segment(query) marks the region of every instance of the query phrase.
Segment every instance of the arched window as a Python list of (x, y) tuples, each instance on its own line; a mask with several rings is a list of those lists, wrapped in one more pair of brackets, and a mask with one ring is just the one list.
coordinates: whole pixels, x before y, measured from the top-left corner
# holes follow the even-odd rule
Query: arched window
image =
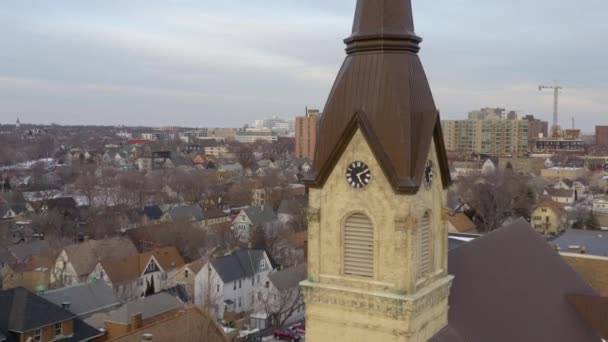
[(345, 275), (349, 275), (372, 278), (374, 277), (374, 236), (373, 227), (370, 219), (363, 214), (353, 214), (344, 222), (343, 237), (344, 241), (343, 264), (343, 271)]
[(430, 215), (427, 211), (420, 222), (418, 227), (419, 243), (419, 258), (419, 276), (422, 277), (428, 274), (431, 271), (432, 257), (431, 245), (432, 247), (431, 238)]

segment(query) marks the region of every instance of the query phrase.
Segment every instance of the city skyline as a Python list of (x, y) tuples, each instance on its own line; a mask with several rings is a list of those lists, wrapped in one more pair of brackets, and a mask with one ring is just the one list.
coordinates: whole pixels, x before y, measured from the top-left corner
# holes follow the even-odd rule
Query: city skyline
[[(293, 117), (304, 114), (305, 106), (322, 109), (344, 55), (342, 39), (348, 36), (355, 1), (343, 0), (330, 2), (299, 1), (272, 4), (272, 11), (258, 7), (259, 3), (174, 1), (169, 5), (154, 1), (133, 1), (126, 4), (115, 1), (92, 4), (70, 4), (64, 1), (36, 6), (11, 0), (0, 11), (0, 35), (6, 46), (0, 54), (0, 123), (13, 123), (18, 116), (24, 122), (39, 123), (209, 127), (224, 126), (238, 127), (265, 116)], [(469, 111), (483, 107), (505, 107), (549, 121), (552, 115), (552, 93), (539, 91), (536, 86), (558, 80), (565, 89), (560, 99), (560, 124), (569, 128), (573, 115), (582, 131), (592, 132), (594, 124), (608, 124), (608, 117), (602, 112), (608, 102), (602, 95), (606, 88), (607, 71), (602, 67), (608, 48), (597, 43), (608, 31), (599, 16), (608, 5), (601, 1), (587, 0), (574, 4), (514, 1), (507, 4), (492, 4), (471, 0), (459, 5), (443, 0), (430, 3), (414, 1), (417, 34), (424, 38), (421, 53), (442, 119), (464, 118)], [(570, 15), (575, 8), (578, 14), (573, 19)], [(519, 18), (509, 22), (503, 18)]]

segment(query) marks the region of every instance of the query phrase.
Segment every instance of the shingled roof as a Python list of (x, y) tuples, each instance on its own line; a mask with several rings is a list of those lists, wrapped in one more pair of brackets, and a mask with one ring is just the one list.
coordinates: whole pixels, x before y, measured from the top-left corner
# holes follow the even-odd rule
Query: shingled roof
[(554, 342), (585, 341), (599, 341), (599, 337), (585, 322), (568, 300), (567, 295), (580, 295), (597, 296), (596, 292), (580, 277), (544, 239), (532, 229), (525, 220), (521, 219), (506, 227), (479, 238), (449, 252), (448, 263), (448, 272), (455, 276), (449, 298), (449, 326), (430, 340), (434, 342), (457, 341), (550, 341)]
[(121, 257), (136, 254), (137, 250), (131, 241), (127, 239), (118, 237), (101, 240), (89, 240), (79, 243), (70, 245), (65, 248), (69, 260), (79, 276), (85, 276), (91, 273), (99, 261), (111, 257)]
[(111, 258), (103, 260), (101, 264), (107, 275), (114, 284), (119, 284), (132, 281), (139, 278), (153, 256), (157, 260), (160, 267), (166, 272), (182, 267), (185, 263), (177, 248), (170, 246), (152, 251), (121, 258)]
[(0, 291), (0, 330), (5, 332), (9, 331), (20, 332), (24, 332), (39, 328), (74, 318), (74, 314), (50, 302), (23, 288), (19, 287), (11, 290), (4, 291)]
[(415, 35), (410, 0), (358, 0), (351, 38), (345, 39), (347, 56), (334, 84), (325, 107), (319, 131), (312, 176), (306, 183), (312, 187), (321, 187), (357, 129), (361, 129), (373, 152), (394, 189), (399, 192), (414, 193), (419, 189), (428, 152), (434, 139), (439, 161), (439, 167), (443, 185), (448, 187), (450, 179), (440, 120), (423, 67), (417, 54), (421, 38)]
[[(223, 256), (216, 258), (211, 262), (213, 267), (216, 271), (223, 282), (228, 283), (240, 279), (251, 277), (260, 272), (260, 260), (263, 260), (267, 255), (266, 251), (259, 249), (249, 249), (245, 250), (240, 250), (230, 255)], [(272, 265), (266, 265), (266, 269), (275, 268), (274, 261), (268, 256)]]
[(120, 305), (120, 301), (115, 294), (113, 290), (109, 285), (102, 281), (95, 281), (97, 282), (76, 285), (45, 292), (43, 297), (57, 305), (61, 305), (65, 302), (71, 303), (70, 308), (71, 312), (79, 316), (84, 316)]
[(0, 291), (0, 341), (15, 342), (21, 341), (19, 334), (41, 328), (51, 326), (56, 323), (67, 321), (73, 321), (73, 335), (56, 341), (89, 341), (104, 334), (100, 331), (86, 324), (72, 313), (23, 288), (19, 287), (11, 290)]

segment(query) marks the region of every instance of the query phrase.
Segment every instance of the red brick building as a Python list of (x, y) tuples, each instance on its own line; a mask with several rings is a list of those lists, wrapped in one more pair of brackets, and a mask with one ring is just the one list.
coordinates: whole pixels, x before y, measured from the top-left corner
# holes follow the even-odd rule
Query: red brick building
[(597, 145), (599, 145), (608, 146), (608, 126), (596, 126), (596, 141)]
[(315, 151), (317, 130), (317, 123), (320, 116), (319, 112), (315, 110), (308, 110), (306, 117), (296, 117), (296, 144), (295, 148), (296, 158), (305, 158), (313, 160)]

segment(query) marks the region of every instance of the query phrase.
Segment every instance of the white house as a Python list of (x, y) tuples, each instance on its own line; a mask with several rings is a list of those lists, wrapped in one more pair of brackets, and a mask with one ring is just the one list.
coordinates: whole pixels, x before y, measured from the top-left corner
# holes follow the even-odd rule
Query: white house
[(215, 313), (217, 318), (222, 318), (225, 312), (233, 312), (238, 313), (252, 311), (254, 306), (254, 291), (256, 286), (261, 283), (264, 278), (276, 268), (274, 262), (264, 250), (248, 249), (237, 251), (232, 254), (216, 258), (205, 264), (196, 275), (194, 287), (195, 296), (194, 301), (196, 305), (208, 306)]
[(608, 214), (608, 199), (603, 197), (599, 198), (596, 198), (593, 202), (593, 212), (599, 213)]
[(255, 228), (269, 229), (277, 220), (277, 217), (274, 211), (269, 206), (262, 206), (260, 207), (253, 207), (242, 209), (235, 219), (233, 220), (232, 229), (239, 241), (244, 243), (249, 242)]
[(576, 194), (574, 189), (557, 189), (551, 188), (544, 191), (544, 195), (550, 196), (553, 201), (562, 204), (573, 204), (576, 200)]
[(493, 162), (489, 159), (487, 159), (483, 164), (481, 169), (481, 173), (484, 175), (490, 175), (496, 172), (496, 167)]
[(280, 326), (297, 322), (303, 321), (305, 316), (303, 295), (299, 283), (307, 278), (307, 263), (302, 263), (293, 267), (269, 274), (261, 283), (256, 285), (255, 291), (254, 308), (254, 312), (250, 317), (250, 323), (252, 328), (264, 329), (273, 325)]

